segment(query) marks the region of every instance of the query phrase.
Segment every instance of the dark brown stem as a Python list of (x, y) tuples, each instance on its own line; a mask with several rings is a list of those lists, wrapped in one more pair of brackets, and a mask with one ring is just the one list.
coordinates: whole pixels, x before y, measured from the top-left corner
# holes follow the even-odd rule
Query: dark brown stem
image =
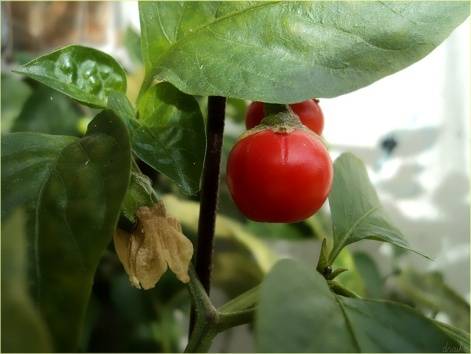
[[(209, 96), (208, 101), (207, 134), (207, 151), (203, 169), (201, 190), (200, 209), (198, 228), (198, 238), (196, 248), (196, 254), (194, 259), (196, 272), (201, 283), (208, 294), (210, 290), (210, 283), (214, 237), (216, 215), (219, 185), (220, 165), (224, 126), (226, 98), (217, 96)], [(192, 310), (192, 319), (190, 323), (190, 335), (193, 327), (194, 310)]]

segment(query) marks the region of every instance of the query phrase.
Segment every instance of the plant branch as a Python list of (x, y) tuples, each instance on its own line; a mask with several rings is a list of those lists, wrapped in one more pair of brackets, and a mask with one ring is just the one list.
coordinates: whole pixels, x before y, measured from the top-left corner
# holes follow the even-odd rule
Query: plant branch
[(288, 105), (280, 104), (278, 104), (264, 103), (264, 110), (265, 116), (271, 115), (282, 112), (286, 112), (289, 110)]
[(218, 333), (228, 329), (234, 327), (248, 323), (252, 322), (254, 318), (255, 312), (255, 307), (241, 311), (230, 313), (218, 313), (217, 330)]
[(200, 210), (198, 226), (198, 237), (196, 249), (195, 268), (198, 276), (205, 290), (209, 295), (212, 263), (213, 244), (219, 184), (221, 151), (223, 139), (225, 108), (226, 101), (225, 97), (211, 96), (208, 99), (207, 135), (207, 151), (202, 175), (201, 198)]
[(335, 293), (342, 296), (354, 298), (361, 298), (355, 293), (345, 288), (338, 283), (332, 280), (328, 280), (328, 284), (331, 290)]
[(236, 326), (251, 322), (254, 316), (256, 295), (258, 292), (258, 288), (243, 294), (220, 308), (227, 312), (217, 311), (199, 280), (193, 267), (191, 265), (189, 270), (190, 282), (188, 286), (195, 312), (194, 325), (185, 353), (204, 352), (208, 351), (215, 336), (220, 332)]
[[(223, 139), (226, 97), (210, 96), (208, 99), (208, 106), (207, 127), (206, 132), (207, 136), (206, 153), (202, 175), (200, 211), (198, 225), (198, 237), (196, 247), (196, 252), (194, 260), (196, 273), (201, 283), (207, 294), (209, 294), (211, 273), (215, 225), (219, 186), (220, 164)], [(193, 329), (195, 322), (195, 313), (193, 307), (190, 316), (189, 337), (191, 338)]]
[(190, 282), (188, 285), (193, 305), (194, 316), (193, 321), (193, 327), (191, 331), (188, 343), (184, 353), (204, 352), (208, 351), (213, 339), (217, 333), (215, 330), (215, 326), (217, 319), (217, 311), (213, 305), (197, 276), (193, 266), (190, 266), (189, 272)]

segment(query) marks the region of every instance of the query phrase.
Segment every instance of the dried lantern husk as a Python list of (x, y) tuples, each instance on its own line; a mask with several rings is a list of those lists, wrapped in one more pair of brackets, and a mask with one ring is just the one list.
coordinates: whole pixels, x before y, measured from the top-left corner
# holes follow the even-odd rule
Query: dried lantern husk
[(114, 241), (116, 252), (128, 275), (132, 285), (138, 288), (148, 289), (153, 288), (158, 281), (168, 268), (175, 273), (178, 279), (185, 283), (189, 282), (188, 268), (193, 254), (193, 247), (191, 241), (182, 233), (182, 229), (177, 219), (166, 215), (164, 204), (160, 201), (152, 207), (142, 207), (137, 210), (138, 226), (132, 234), (117, 228), (114, 237)]

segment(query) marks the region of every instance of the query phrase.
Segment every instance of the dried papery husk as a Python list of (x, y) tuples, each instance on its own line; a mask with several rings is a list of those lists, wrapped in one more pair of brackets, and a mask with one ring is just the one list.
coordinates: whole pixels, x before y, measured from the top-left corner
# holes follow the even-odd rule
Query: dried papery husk
[(179, 280), (185, 283), (189, 281), (188, 269), (193, 253), (193, 247), (191, 241), (182, 233), (182, 229), (177, 219), (167, 216), (163, 203), (160, 202), (151, 207), (142, 207), (137, 210), (136, 214), (139, 221), (136, 230), (131, 233), (118, 229), (114, 236), (114, 242), (117, 254), (125, 269), (132, 285), (138, 288), (148, 289), (153, 288), (158, 281), (168, 268), (174, 272)]

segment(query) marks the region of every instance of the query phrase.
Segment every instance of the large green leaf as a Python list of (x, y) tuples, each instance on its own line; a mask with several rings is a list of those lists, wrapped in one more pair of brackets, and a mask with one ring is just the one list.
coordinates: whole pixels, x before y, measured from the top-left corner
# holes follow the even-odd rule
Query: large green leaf
[(422, 1), (418, 2), (382, 2), (313, 1), (309, 2), (225, 2), (213, 3), (143, 2), (140, 6), (143, 56), (147, 70), (147, 85), (153, 79), (159, 81), (168, 81), (184, 92), (196, 95), (218, 95), (270, 102), (290, 103), (313, 97), (334, 97), (360, 88), (404, 68), (425, 56), (446, 38), (469, 14), (469, 3), (465, 1), (459, 2)]
[(2, 352), (50, 352), (51, 348), (49, 335), (46, 327), (28, 292), (27, 271), (27, 245), (24, 230), (24, 213), (19, 209), (2, 226), (2, 233), (1, 244), (2, 248), (1, 261), (1, 280), (2, 290), (1, 303), (2, 307), (1, 318), (2, 329), (1, 334)]
[(126, 92), (126, 75), (122, 67), (109, 55), (98, 50), (91, 48), (75, 45), (71, 45), (63, 48), (35, 59), (16, 70), (15, 71), (38, 81), (75, 99), (85, 104), (100, 107), (106, 107), (107, 99), (110, 92), (114, 90), (122, 92)]
[(440, 352), (449, 347), (459, 348), (460, 344), (456, 339), (456, 335), (444, 330), (433, 321), (423, 316), (411, 308), (397, 303), (382, 301), (347, 298), (331, 293), (325, 280), (319, 273), (307, 266), (292, 260), (283, 260), (275, 265), (262, 284), (256, 318), (256, 348), (258, 352)]
[(138, 108), (139, 119), (135, 119), (134, 109), (124, 95), (119, 93), (114, 93), (110, 96), (109, 107), (127, 122), (131, 136), (133, 150), (139, 158), (158, 171), (174, 180), (185, 194), (193, 194), (199, 190), (200, 180), (206, 145), (204, 122), (203, 117), (196, 100), (191, 96), (182, 93), (169, 84), (164, 83), (150, 87), (141, 97)]
[(10, 211), (17, 206), (27, 206), (33, 213), (30, 221), (29, 240), (32, 295), (53, 336), (56, 351), (74, 351), (76, 347), (96, 268), (103, 252), (110, 241), (115, 228), (122, 201), (129, 183), (130, 165), (130, 149), (127, 131), (123, 122), (108, 110), (97, 116), (90, 124), (86, 135), (82, 139), (31, 133), (11, 133), (2, 138), (2, 207)]
[(2, 167), (1, 172), (2, 180), (1, 207), (2, 220), (18, 207), (25, 206), (29, 207), (34, 205), (45, 181), (57, 162), (58, 154), (67, 146), (76, 141), (76, 138), (65, 136), (58, 136), (26, 132), (28, 133), (17, 133), (7, 134), (2, 137), (1, 144), (1, 163)]
[[(444, 348), (442, 352), (461, 352), (470, 353), (470, 337), (469, 333), (462, 330), (446, 324), (441, 322), (435, 321), (436, 326), (437, 325), (459, 344), (459, 346), (455, 346), (451, 343)], [(469, 326), (468, 329), (469, 331)]]
[(343, 153), (334, 163), (334, 177), (332, 189), (329, 196), (329, 201), (333, 226), (333, 247), (329, 256), (329, 264), (333, 261), (346, 245), (365, 239), (369, 239), (388, 242), (403, 248), (409, 249), (408, 243), (406, 242), (402, 233), (390, 223), (382, 207), (375, 190), (369, 180), (366, 169), (362, 161), (350, 153)]
[(78, 109), (77, 104), (59, 92), (42, 85), (38, 85), (23, 105), (21, 112), (13, 124), (11, 132), (28, 131), (39, 133), (43, 133), (65, 135), (79, 135), (79, 119), (84, 115)]
[(173, 44), (186, 35), (216, 18), (217, 9), (221, 5), (217, 2), (187, 2), (183, 1), (163, 2), (145, 2), (139, 2), (139, 9), (141, 28), (141, 49), (147, 73), (151, 73), (158, 63), (160, 58), (166, 53)]

